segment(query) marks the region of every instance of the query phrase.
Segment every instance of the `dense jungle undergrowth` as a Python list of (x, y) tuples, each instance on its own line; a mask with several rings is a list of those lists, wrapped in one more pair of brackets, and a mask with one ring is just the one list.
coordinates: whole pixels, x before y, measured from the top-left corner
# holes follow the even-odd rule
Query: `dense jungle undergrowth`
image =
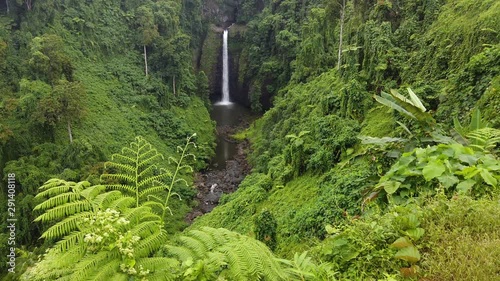
[[(0, 3), (0, 167), (2, 171), (2, 229), (7, 229), (10, 204), (15, 204), (15, 243), (10, 250), (8, 230), (0, 233), (3, 280), (500, 280), (500, 64), (500, 2), (492, 0), (369, 0), (296, 0), (132, 1), (9, 1)], [(193, 206), (193, 172), (205, 168), (214, 150), (214, 125), (209, 116), (209, 82), (198, 54), (207, 51), (211, 24), (220, 24), (225, 15), (240, 25), (232, 65), (237, 65), (238, 81), (246, 86), (252, 110), (260, 111), (269, 97), (273, 105), (248, 129), (234, 136), (252, 142), (248, 160), (253, 168), (234, 193), (222, 195), (216, 208), (187, 226), (183, 219)], [(7, 193), (8, 174), (15, 174), (16, 196)], [(14, 252), (15, 264), (9, 263)]]

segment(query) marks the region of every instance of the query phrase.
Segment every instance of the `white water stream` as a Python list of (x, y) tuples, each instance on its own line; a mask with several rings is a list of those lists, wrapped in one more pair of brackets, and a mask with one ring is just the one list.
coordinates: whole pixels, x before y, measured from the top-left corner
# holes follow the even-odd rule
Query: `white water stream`
[(226, 29), (223, 34), (223, 59), (222, 80), (222, 100), (216, 104), (220, 105), (229, 105), (233, 103), (230, 101), (229, 84), (229, 79), (228, 46), (228, 30)]

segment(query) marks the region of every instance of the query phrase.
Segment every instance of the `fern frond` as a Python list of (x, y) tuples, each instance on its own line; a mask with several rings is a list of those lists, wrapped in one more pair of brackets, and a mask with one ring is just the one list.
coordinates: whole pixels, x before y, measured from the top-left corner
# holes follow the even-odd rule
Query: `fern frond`
[(120, 198), (123, 196), (121, 192), (117, 190), (113, 190), (108, 192), (102, 193), (98, 195), (94, 198), (93, 203), (98, 206), (102, 209), (104, 209), (109, 206), (110, 203)]
[(111, 185), (107, 185), (108, 189), (119, 190), (123, 192), (131, 194), (135, 194), (135, 187), (130, 185), (118, 184), (113, 184)]
[(47, 181), (38, 189), (42, 191), (47, 190), (51, 188), (63, 185), (70, 186), (75, 184), (74, 182), (70, 182), (60, 179), (56, 178), (52, 178)]
[(41, 236), (41, 238), (50, 239), (54, 239), (62, 237), (78, 229), (78, 224), (86, 218), (91, 217), (92, 213), (90, 212), (83, 212), (71, 216), (66, 218), (47, 229)]
[(130, 231), (132, 235), (135, 235), (141, 237), (141, 238), (146, 237), (160, 231), (161, 230), (161, 226), (158, 222), (150, 221), (146, 221), (148, 222), (143, 222), (133, 227)]
[[(121, 157), (122, 156), (127, 153), (128, 153), (134, 156), (130, 158), (133, 160), (130, 162), (135, 163), (137, 160), (137, 149), (133, 150), (132, 148), (127, 147), (123, 147), (121, 152)], [(115, 155), (117, 156), (120, 155), (120, 154)]]
[(232, 240), (235, 233), (226, 229), (222, 228), (203, 227), (202, 226), (201, 231), (205, 232), (208, 234), (216, 241), (217, 245), (222, 245)]
[(86, 188), (79, 193), (88, 200), (95, 198), (95, 197), (103, 192), (106, 188), (104, 185), (96, 185)]
[(103, 266), (107, 264), (111, 259), (111, 252), (107, 251), (101, 251), (95, 254), (87, 255), (80, 260), (75, 266), (75, 271), (72, 275), (74, 281), (84, 281), (88, 280), (89, 276), (94, 270)]
[(88, 211), (92, 209), (92, 205), (88, 202), (82, 201), (78, 201), (74, 202), (70, 202), (63, 205), (52, 208), (36, 218), (34, 221), (38, 221), (47, 222), (63, 218), (72, 215), (76, 213)]
[[(114, 272), (116, 273), (106, 280), (119, 281), (128, 281), (130, 280), (130, 276), (126, 274), (118, 272)], [(149, 281), (149, 278), (145, 280)]]
[(193, 168), (189, 165), (183, 165), (179, 167), (179, 170), (185, 170), (189, 172), (193, 172)]
[[(142, 178), (145, 175), (151, 172), (155, 169), (157, 169), (157, 166), (155, 165), (151, 165), (149, 166), (143, 170), (138, 174), (138, 178)], [(160, 172), (161, 174), (161, 171)]]
[(193, 259), (197, 256), (196, 255), (191, 249), (181, 246), (166, 245), (165, 247), (169, 255), (176, 257), (183, 262), (189, 259)]
[(143, 190), (144, 191), (139, 192), (139, 198), (143, 198), (148, 196), (149, 195), (153, 194), (158, 193), (165, 190), (165, 189), (169, 187), (165, 185), (160, 185), (156, 186), (153, 186)]
[(61, 194), (65, 193), (71, 190), (71, 186), (65, 185), (61, 185), (63, 186), (57, 186), (39, 193), (34, 197), (37, 198), (41, 198), (50, 197)]
[(51, 197), (60, 194), (66, 193), (70, 191), (76, 193), (78, 193), (86, 188), (90, 186), (90, 183), (86, 181), (75, 183), (76, 182), (67, 181), (59, 179), (52, 179), (38, 189), (43, 191), (38, 194), (34, 198), (47, 197)]
[(288, 276), (278, 261), (272, 254), (268, 248), (261, 242), (246, 236), (224, 229), (217, 229), (205, 227), (200, 230), (195, 230), (191, 231), (186, 235), (179, 238), (181, 246), (166, 246), (168, 252), (182, 260), (186, 260), (190, 258), (196, 260), (203, 260), (206, 262), (220, 266), (225, 264), (227, 268), (223, 270), (222, 274), (230, 280), (286, 280)]
[(107, 178), (114, 180), (124, 181), (130, 184), (135, 184), (135, 177), (127, 174), (105, 174), (101, 175), (101, 180)]
[(159, 183), (162, 180), (166, 178), (171, 177), (167, 174), (159, 174), (159, 175), (148, 177), (138, 182), (137, 187), (140, 189), (144, 186), (146, 185), (153, 184), (157, 182)]
[(205, 241), (201, 241), (195, 238), (188, 236), (181, 236), (179, 239), (182, 243), (184, 247), (189, 248), (194, 254), (194, 258), (200, 259), (204, 257), (207, 252), (208, 254), (208, 249), (204, 243), (203, 242)]
[(52, 208), (52, 207), (62, 205), (66, 203), (73, 202), (81, 198), (81, 195), (76, 193), (70, 193), (66, 192), (55, 196), (35, 206), (33, 210), (44, 210)]
[(150, 208), (146, 206), (141, 206), (139, 207), (133, 208), (125, 210), (126, 211), (122, 214), (128, 220), (132, 222), (137, 221), (143, 221), (144, 217), (150, 214), (155, 216), (157, 221), (161, 221), (161, 218), (153, 213), (152, 213)]
[(106, 162), (106, 167), (110, 167), (120, 169), (118, 170), (123, 170), (123, 171), (131, 173), (135, 173), (136, 169), (135, 166), (129, 165), (130, 164), (125, 164), (114, 162)]
[(60, 250), (58, 251), (63, 252), (76, 248), (75, 245), (79, 244), (83, 246), (86, 244), (82, 242), (84, 238), (84, 233), (83, 233), (79, 231), (77, 232), (75, 231), (66, 236), (61, 240), (57, 242), (55, 247), (54, 248)]
[[(137, 164), (138, 167), (142, 167), (145, 165), (149, 165), (153, 162), (159, 158), (163, 159), (164, 158), (162, 154), (160, 154), (155, 150), (151, 150), (141, 155), (138, 158), (142, 160)], [(150, 152), (158, 153), (145, 159), (144, 158), (148, 155), (146, 154), (150, 154)]]
[(191, 236), (200, 241), (204, 241), (203, 242), (208, 251), (210, 251), (222, 243), (216, 241), (211, 233), (199, 230), (193, 230), (189, 232)]
[(467, 138), (472, 141), (471, 142), (470, 146), (477, 150), (485, 152), (490, 152), (494, 151), (496, 147), (500, 142), (500, 129), (490, 128), (486, 127), (486, 128), (477, 129), (467, 134)]
[(185, 185), (185, 186), (189, 186), (189, 185), (185, 179), (179, 178), (180, 179), (176, 179), (175, 182), (176, 183), (181, 183)]
[(149, 257), (147, 258), (142, 258), (137, 260), (137, 266), (141, 266), (141, 265), (146, 269), (148, 269), (152, 271), (161, 271), (167, 269), (175, 269), (179, 267), (179, 261), (175, 259), (171, 258), (163, 257)]
[[(112, 160), (116, 160), (114, 159), (117, 158), (122, 161), (126, 162), (135, 163), (136, 161), (136, 159), (131, 157), (125, 156), (127, 155), (117, 154), (113, 154), (111, 158)], [(114, 163), (110, 161), (109, 161), (104, 164), (105, 169), (109, 163)]]
[[(120, 272), (119, 266), (122, 260), (116, 259), (107, 263), (96, 268), (95, 269), (94, 273), (87, 277), (85, 280), (92, 281), (113, 280), (119, 280), (125, 278), (125, 280), (127, 280), (129, 276), (126, 274)], [(120, 278), (120, 275), (124, 275), (122, 276)]]
[(162, 198), (159, 197), (155, 195), (148, 195), (147, 198), (148, 201), (145, 203), (150, 202), (155, 202), (151, 200), (152, 199), (156, 200), (156, 202), (163, 202)]
[(126, 196), (127, 197), (122, 197), (111, 202), (108, 206), (109, 208), (122, 211), (132, 206), (134, 206), (136, 202), (134, 198)]
[(143, 239), (139, 241), (136, 247), (135, 248), (135, 252), (137, 256), (142, 257), (146, 257), (160, 249), (161, 245), (162, 247), (166, 240), (167, 241), (168, 237), (167, 233), (163, 229), (151, 235), (150, 235)]

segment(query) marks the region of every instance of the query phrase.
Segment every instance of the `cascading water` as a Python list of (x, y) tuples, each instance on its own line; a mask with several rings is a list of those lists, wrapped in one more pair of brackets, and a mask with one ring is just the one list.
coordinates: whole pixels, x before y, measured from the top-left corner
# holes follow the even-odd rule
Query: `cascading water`
[(228, 30), (226, 29), (223, 34), (223, 56), (222, 89), (222, 100), (217, 104), (223, 105), (227, 105), (232, 104), (230, 100), (229, 91), (229, 80), (228, 49)]

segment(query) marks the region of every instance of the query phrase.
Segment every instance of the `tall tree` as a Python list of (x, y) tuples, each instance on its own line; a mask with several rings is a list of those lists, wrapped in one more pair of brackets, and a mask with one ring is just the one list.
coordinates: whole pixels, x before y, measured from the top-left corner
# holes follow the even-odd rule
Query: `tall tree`
[(83, 116), (84, 111), (83, 100), (85, 96), (85, 90), (80, 82), (69, 82), (65, 80), (62, 80), (53, 88), (52, 93), (42, 98), (39, 103), (35, 115), (38, 121), (51, 126), (55, 126), (62, 121), (66, 123), (70, 143), (73, 143), (73, 137), (71, 125), (72, 122), (77, 120)]
[(342, 46), (343, 42), (343, 33), (345, 16), (346, 2), (346, 0), (342, 0), (342, 3), (340, 9), (340, 23), (339, 40), (339, 44), (337, 69), (339, 70), (341, 65)]
[(43, 80), (52, 85), (56, 84), (60, 80), (62, 75), (69, 81), (73, 81), (73, 68), (71, 60), (64, 50), (64, 42), (60, 36), (52, 34), (45, 34), (41, 36), (33, 38), (30, 45), (31, 57), (29, 61), (29, 65), (32, 71), (33, 78)]
[(151, 5), (146, 4), (141, 6), (137, 9), (136, 14), (137, 20), (139, 24), (139, 35), (141, 43), (143, 46), (144, 57), (145, 69), (145, 74), (147, 77), (148, 73), (147, 50), (147, 46), (151, 44), (159, 35), (158, 31), (158, 27), (155, 23), (155, 19), (154, 14), (152, 10)]

